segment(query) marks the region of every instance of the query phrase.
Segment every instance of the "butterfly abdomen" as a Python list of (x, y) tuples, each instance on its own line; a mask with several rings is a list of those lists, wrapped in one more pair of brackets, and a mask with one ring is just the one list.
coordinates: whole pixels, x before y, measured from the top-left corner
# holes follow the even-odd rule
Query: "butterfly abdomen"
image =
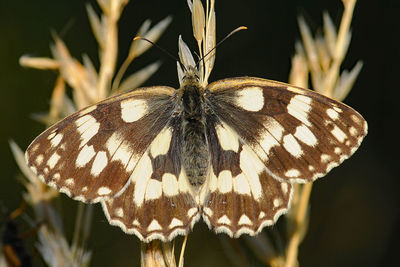
[(197, 81), (191, 80), (186, 82), (182, 88), (181, 99), (183, 122), (182, 126), (183, 146), (183, 165), (187, 176), (191, 185), (195, 186), (199, 186), (204, 183), (207, 171), (209, 154), (205, 134), (205, 123), (203, 111), (203, 97), (201, 93), (201, 88)]

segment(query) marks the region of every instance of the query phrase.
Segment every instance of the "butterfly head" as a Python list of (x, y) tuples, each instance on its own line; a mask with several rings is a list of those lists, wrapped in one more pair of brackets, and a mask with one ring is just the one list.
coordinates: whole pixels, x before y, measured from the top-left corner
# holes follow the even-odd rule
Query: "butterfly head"
[(182, 77), (182, 81), (185, 83), (198, 83), (200, 80), (200, 76), (199, 72), (196, 68), (192, 66), (187, 66), (189, 67), (185, 67), (184, 76)]

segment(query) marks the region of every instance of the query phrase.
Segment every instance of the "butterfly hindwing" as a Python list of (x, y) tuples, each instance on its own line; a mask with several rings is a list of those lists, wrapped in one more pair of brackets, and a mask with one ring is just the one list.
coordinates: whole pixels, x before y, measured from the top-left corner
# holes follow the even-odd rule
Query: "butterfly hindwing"
[(192, 189), (189, 184), (181, 163), (182, 144), (181, 125), (181, 117), (173, 117), (170, 122), (159, 134), (152, 142), (147, 150), (143, 155), (132, 174), (128, 187), (121, 195), (103, 202), (103, 209), (110, 223), (119, 226), (127, 233), (134, 233), (142, 240), (147, 242), (153, 239), (159, 239), (165, 241), (170, 240), (179, 234), (187, 234), (194, 224), (200, 218), (200, 211), (197, 204), (194, 199)]
[(367, 131), (366, 121), (355, 111), (346, 105), (328, 98), (309, 90), (298, 88), (287, 84), (256, 78), (242, 77), (221, 80), (210, 84), (206, 89), (207, 93), (206, 102), (219, 118), (232, 128), (252, 149), (262, 161), (267, 169), (268, 175), (280, 181), (303, 182), (310, 181), (322, 176), (352, 154), (360, 144)]
[(168, 87), (150, 87), (113, 97), (75, 113), (49, 128), (32, 142), (25, 153), (28, 165), (45, 183), (56, 188), (74, 198), (87, 202), (97, 202), (115, 195), (125, 188), (128, 180), (138, 161), (156, 136), (169, 121), (174, 108), (173, 89)]
[(203, 204), (203, 217), (209, 227), (213, 229), (217, 232), (223, 232), (232, 237), (237, 237), (245, 233), (254, 235), (260, 231), (264, 226), (273, 224), (281, 214), (286, 213), (289, 206), (292, 190), (291, 184), (287, 182), (281, 182), (273, 178), (268, 174), (264, 165), (258, 157), (249, 146), (245, 144), (234, 130), (218, 118), (212, 114), (207, 117), (207, 134), (210, 151), (211, 159), (207, 188), (208, 192)]

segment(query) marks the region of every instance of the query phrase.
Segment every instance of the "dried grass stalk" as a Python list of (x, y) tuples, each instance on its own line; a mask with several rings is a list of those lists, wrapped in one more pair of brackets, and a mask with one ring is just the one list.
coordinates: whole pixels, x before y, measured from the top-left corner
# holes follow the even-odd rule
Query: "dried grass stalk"
[[(49, 113), (34, 116), (48, 126), (74, 111), (103, 99), (111, 94), (111, 83), (115, 74), (118, 51), (118, 41), (117, 37), (118, 29), (117, 23), (128, 0), (97, 0), (102, 12), (99, 16), (89, 3), (86, 7), (93, 32), (99, 46), (100, 65), (96, 68), (89, 57), (84, 53), (82, 64), (70, 54), (65, 43), (54, 33), (54, 42), (51, 46), (52, 58), (21, 56), (20, 61), (21, 66), (43, 69), (57, 70), (59, 74), (52, 93)], [(58, 192), (42, 183), (31, 171), (26, 165), (23, 151), (19, 148), (15, 142), (10, 141), (10, 146), (18, 165), (26, 178), (23, 182), (26, 188), (25, 199), (33, 208), (37, 221), (45, 221), (38, 232), (38, 249), (45, 262), (50, 266), (88, 266), (91, 258), (91, 252), (86, 247), (87, 241), (90, 235), (93, 206), (80, 203), (78, 207), (73, 237), (71, 243), (64, 235), (61, 216), (58, 211), (54, 208), (51, 200), (58, 196)], [(127, 87), (138, 86), (157, 70), (161, 63), (157, 62), (130, 76), (126, 80), (122, 79), (125, 70), (120, 71), (121, 75), (115, 89), (121, 91), (131, 89)], [(156, 41), (170, 23), (172, 18), (168, 17), (150, 29), (149, 22), (141, 28), (143, 34)], [(143, 45), (132, 45), (131, 52), (126, 60), (130, 65), (135, 57), (145, 52), (149, 48)], [(70, 100), (66, 93), (68, 88), (72, 89), (73, 101)], [(120, 89), (119, 84), (121, 80), (124, 86)]]
[[(351, 37), (350, 30), (350, 26), (356, 0), (349, 0), (344, 2), (344, 12), (337, 34), (335, 27), (328, 14), (324, 12), (324, 36), (318, 36), (314, 39), (308, 27), (303, 19), (299, 17), (299, 25), (303, 44), (296, 44), (296, 53), (292, 60), (292, 68), (289, 83), (303, 87), (310, 87), (307, 81), (308, 72), (310, 73), (312, 86), (315, 90), (329, 97), (342, 101), (350, 90), (357, 76), (361, 69), (362, 63), (358, 62), (351, 72), (344, 71), (340, 75), (340, 67), (347, 52)], [(312, 187), (312, 183), (302, 185), (296, 184), (291, 208), (287, 216), (287, 230), (289, 239), (284, 260), (283, 266), (288, 267), (298, 266), (298, 248), (306, 233), (309, 219), (308, 212), (309, 199), (311, 194)]]

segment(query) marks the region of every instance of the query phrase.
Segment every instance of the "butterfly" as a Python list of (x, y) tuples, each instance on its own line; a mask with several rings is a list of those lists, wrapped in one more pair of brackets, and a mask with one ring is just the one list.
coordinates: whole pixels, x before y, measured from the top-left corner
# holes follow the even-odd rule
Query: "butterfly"
[(310, 182), (324, 175), (354, 153), (367, 133), (367, 123), (360, 114), (346, 105), (309, 90), (278, 82), (259, 78), (243, 77), (222, 79), (204, 86), (199, 82), (199, 73), (195, 67), (186, 66), (179, 89), (163, 86), (144, 87), (112, 97), (76, 112), (47, 129), (32, 142), (26, 152), (26, 161), (32, 171), (44, 182), (74, 199), (89, 203), (101, 202), (105, 214), (110, 224), (118, 226), (126, 233), (135, 234), (141, 241), (148, 242), (154, 239), (169, 241), (178, 235), (186, 235), (201, 217), (216, 233), (225, 233), (232, 237), (238, 237), (243, 234), (255, 235), (265, 227), (276, 222), (279, 216), (287, 212), (293, 191), (292, 184)]

